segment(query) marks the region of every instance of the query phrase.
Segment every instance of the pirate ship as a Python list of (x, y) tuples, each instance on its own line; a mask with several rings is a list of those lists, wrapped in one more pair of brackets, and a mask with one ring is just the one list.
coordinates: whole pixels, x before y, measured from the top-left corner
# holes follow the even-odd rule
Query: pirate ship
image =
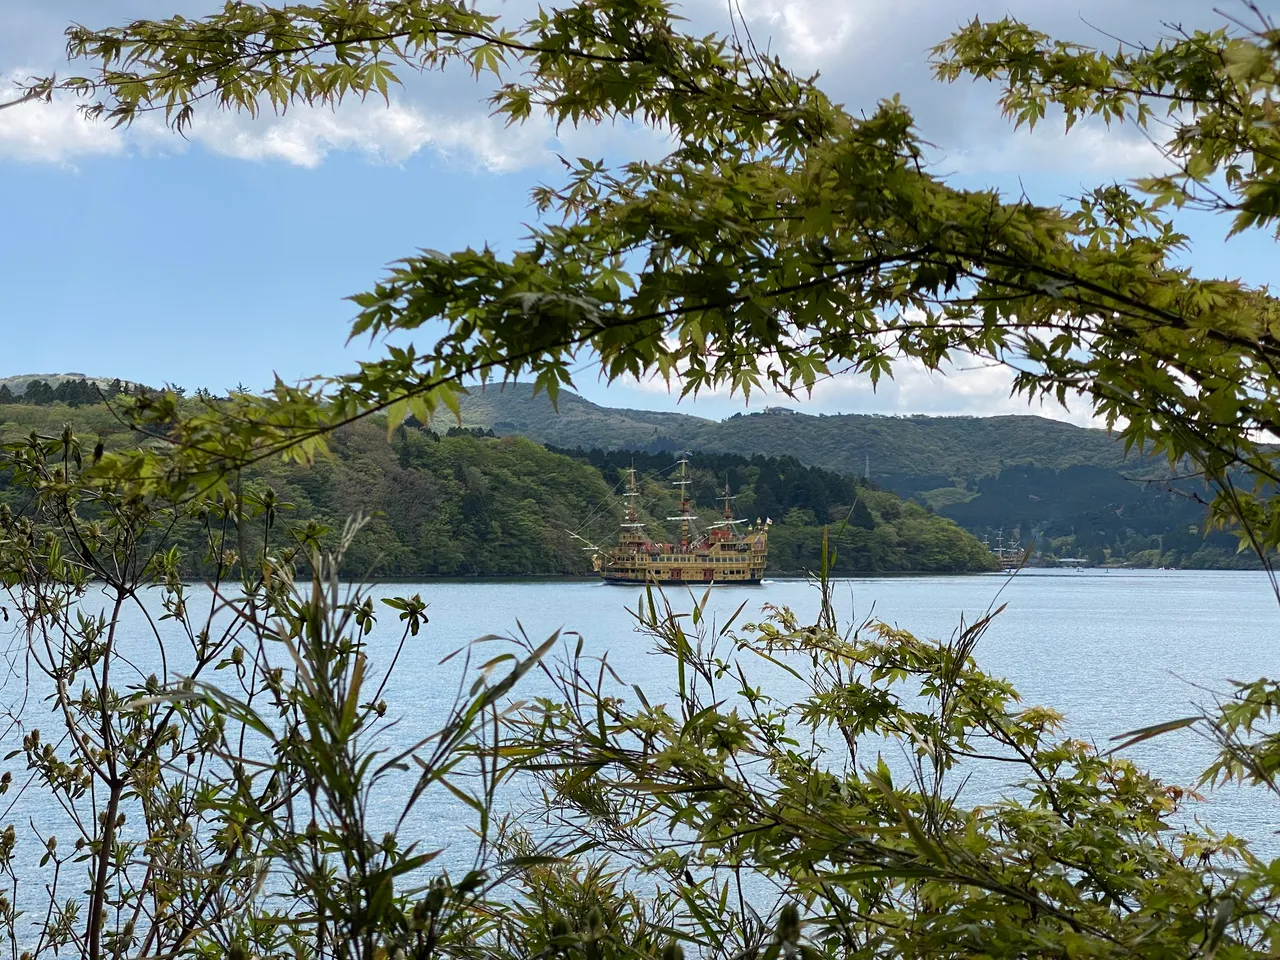
[(673, 482), (680, 490), (680, 513), (665, 519), (680, 522), (679, 543), (650, 540), (636, 504), (640, 495), (634, 469), (629, 470), (624, 498), (626, 505), (617, 546), (597, 549), (593, 557), (593, 568), (608, 583), (760, 583), (767, 563), (767, 540), (770, 521), (751, 523), (733, 516), (731, 505), (732, 499), (727, 482), (722, 498), (724, 505), (722, 519), (707, 526), (705, 532), (699, 532), (689, 495), (688, 461), (681, 458), (679, 478)]

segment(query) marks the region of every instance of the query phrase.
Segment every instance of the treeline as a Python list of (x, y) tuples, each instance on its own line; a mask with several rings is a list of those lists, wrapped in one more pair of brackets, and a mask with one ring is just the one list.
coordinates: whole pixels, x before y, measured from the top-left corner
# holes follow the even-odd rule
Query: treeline
[[(864, 526), (868, 518), (865, 505), (856, 494), (861, 481), (819, 468), (805, 466), (793, 457), (744, 456), (733, 454), (699, 452), (689, 457), (690, 492), (694, 501), (708, 507), (722, 496), (724, 487), (728, 486), (742, 515), (752, 518), (781, 520), (793, 509), (809, 511), (822, 523), (844, 519), (851, 506), (862, 505), (857, 522)], [(589, 463), (601, 472), (608, 483), (616, 485), (622, 482), (628, 469), (634, 467), (639, 475), (670, 475), (674, 480), (680, 454), (671, 452), (638, 452), (581, 448), (567, 449), (548, 446), (549, 450)]]
[(126, 384), (119, 379), (114, 379), (104, 387), (86, 378), (76, 379), (63, 379), (54, 386), (44, 379), (34, 379), (28, 382), (21, 393), (15, 393), (7, 383), (0, 384), (0, 404), (10, 405), (17, 404), (40, 406), (52, 406), (59, 403), (76, 408), (100, 403), (104, 400), (110, 400), (131, 389), (132, 385)]

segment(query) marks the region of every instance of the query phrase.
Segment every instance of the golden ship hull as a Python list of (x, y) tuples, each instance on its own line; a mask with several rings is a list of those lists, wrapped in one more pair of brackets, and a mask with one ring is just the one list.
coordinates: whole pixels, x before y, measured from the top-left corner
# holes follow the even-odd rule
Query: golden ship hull
[(715, 542), (686, 549), (634, 550), (619, 549), (602, 551), (594, 557), (594, 570), (605, 582), (629, 584), (656, 583), (730, 583), (759, 584), (764, 575), (767, 558), (767, 538), (762, 532), (740, 540)]

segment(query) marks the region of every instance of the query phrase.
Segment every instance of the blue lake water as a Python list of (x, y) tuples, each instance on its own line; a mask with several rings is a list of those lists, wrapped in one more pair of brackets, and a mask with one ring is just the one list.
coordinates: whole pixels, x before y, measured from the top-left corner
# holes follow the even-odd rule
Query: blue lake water
[[(1182, 571), (1024, 571), (1014, 576), (864, 578), (838, 582), (834, 595), (842, 617), (859, 621), (871, 616), (924, 637), (945, 638), (995, 605), (1006, 604), (975, 652), (983, 669), (1012, 681), (1027, 703), (1050, 706), (1067, 715), (1066, 733), (1104, 745), (1117, 734), (1184, 715), (1230, 689), (1228, 681), (1280, 676), (1280, 607), (1267, 577), (1262, 573)], [(417, 720), (408, 729), (423, 733), (453, 699), (457, 681), (436, 667), (437, 656), (479, 635), (510, 633), (518, 624), (533, 639), (563, 629), (581, 633), (586, 653), (604, 654), (624, 681), (640, 683), (654, 703), (670, 695), (675, 681), (665, 659), (653, 656), (650, 639), (636, 632), (630, 612), (640, 599), (640, 589), (586, 582), (554, 583), (492, 582), (379, 586), (375, 594), (419, 593), (431, 603), (429, 628), (389, 687), (389, 703), (411, 702)], [(1241, 833), (1270, 849), (1280, 825), (1280, 802), (1264, 791), (1229, 787), (1209, 792), (1206, 803), (1192, 805), (1192, 813), (1217, 829)], [(1192, 731), (1179, 731), (1128, 748), (1126, 754), (1172, 783), (1192, 785), (1215, 753), (1213, 745)], [(746, 601), (742, 622), (765, 603), (790, 607), (811, 620), (818, 608), (818, 593), (807, 581), (789, 580), (748, 587), (714, 587), (708, 610), (722, 621)], [(673, 607), (689, 609), (694, 596), (669, 592)]]
[[(982, 668), (1012, 681), (1028, 704), (1048, 705), (1067, 715), (1067, 733), (1102, 744), (1118, 733), (1177, 717), (1229, 690), (1228, 680), (1280, 675), (1280, 606), (1265, 575), (1239, 572), (1024, 571), (1013, 577), (874, 577), (837, 582), (834, 599), (843, 618), (860, 621), (870, 616), (924, 637), (945, 638), (996, 604), (1007, 604), (977, 649)], [(522, 630), (535, 641), (562, 629), (581, 636), (585, 653), (605, 656), (624, 681), (644, 686), (651, 703), (669, 699), (675, 683), (669, 661), (653, 655), (651, 641), (637, 631), (629, 610), (638, 604), (640, 589), (589, 582), (439, 582), (372, 586), (374, 597), (420, 594), (429, 604), (430, 625), (407, 646), (385, 692), (391, 715), (401, 718), (392, 735), (397, 744), (409, 744), (435, 731), (465, 682), (460, 658), (441, 665), (442, 658), (478, 637)], [(1191, 813), (1214, 828), (1243, 834), (1269, 852), (1279, 847), (1280, 802), (1264, 791), (1231, 787), (1214, 790)], [(721, 622), (746, 601), (742, 621), (758, 619), (763, 604), (791, 607), (810, 620), (819, 606), (816, 589), (802, 580), (713, 588), (707, 611)], [(1136, 745), (1127, 754), (1171, 782), (1191, 785), (1211, 757), (1214, 747), (1193, 732), (1181, 731)], [(434, 846), (468, 848), (470, 816), (447, 794), (420, 805), (406, 827), (409, 837)], [(384, 609), (384, 619), (369, 639), (375, 671), (386, 665), (399, 635), (393, 612)], [(52, 824), (59, 811), (33, 793), (9, 811), (8, 821)], [(974, 778), (984, 798), (1007, 788), (994, 773)], [(0, 702), (17, 704), (21, 687), (11, 679), (0, 692)], [(688, 591), (668, 593), (674, 607), (688, 609), (695, 602)], [(48, 707), (30, 698), (21, 712), (32, 722)], [(141, 645), (135, 659), (143, 672), (155, 667)], [(535, 676), (519, 691), (527, 695), (546, 689)], [(24, 780), (18, 757), (6, 766)], [(141, 634), (142, 618), (125, 625)], [(53, 716), (38, 723), (54, 730)], [(779, 686), (778, 695), (800, 694)]]

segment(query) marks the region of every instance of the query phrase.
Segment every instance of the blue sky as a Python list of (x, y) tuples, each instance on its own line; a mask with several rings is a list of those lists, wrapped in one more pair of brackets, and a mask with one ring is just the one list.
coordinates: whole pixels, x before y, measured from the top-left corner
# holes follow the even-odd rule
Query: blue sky
[[(537, 123), (511, 132), (486, 116), (482, 89), (463, 76), (417, 79), (392, 104), (292, 113), (280, 120), (206, 115), (187, 142), (145, 123), (126, 133), (83, 123), (69, 101), (0, 111), (0, 279), (4, 292), (0, 375), (70, 371), (217, 389), (344, 371), (378, 347), (344, 342), (352, 310), (342, 297), (369, 287), (386, 263), (421, 246), (449, 250), (486, 243), (510, 249), (530, 216), (528, 188), (556, 176), (555, 153), (617, 157), (660, 151), (656, 137), (632, 130), (565, 131), (559, 141)], [(826, 89), (854, 109), (899, 91), (957, 184), (1025, 189), (1043, 203), (1106, 180), (1142, 174), (1155, 163), (1147, 144), (1124, 131), (1083, 130), (1066, 139), (1048, 125), (1031, 136), (1013, 133), (994, 109), (990, 90), (970, 85), (940, 86), (929, 79), (925, 50), (963, 20), (1013, 13), (1054, 34), (1110, 45), (1092, 27), (1135, 40), (1149, 39), (1170, 19), (1190, 27), (1219, 24), (1210, 3), (1078, 0), (1073, 4), (971, 0), (743, 0), (753, 33), (801, 71), (821, 69)], [(62, 27), (73, 19), (100, 26), (135, 17), (208, 12), (212, 0), (6, 0), (0, 10), (0, 78), (68, 70), (60, 58)], [(815, 412), (1002, 413), (1025, 409), (1007, 397), (1007, 376), (999, 370), (964, 371), (942, 380), (908, 368), (876, 394), (854, 377), (825, 385), (805, 407)], [(1188, 219), (1197, 271), (1269, 282), (1273, 247), (1261, 236), (1222, 242), (1221, 226), (1206, 218)], [(614, 405), (673, 408), (676, 399), (651, 385), (602, 387), (586, 372), (579, 387), (589, 398)], [(718, 0), (689, 0), (686, 12), (700, 25), (723, 29), (728, 20)], [(741, 400), (711, 396), (679, 409), (718, 417), (742, 409)], [(1042, 411), (1077, 420), (1087, 414)]]

